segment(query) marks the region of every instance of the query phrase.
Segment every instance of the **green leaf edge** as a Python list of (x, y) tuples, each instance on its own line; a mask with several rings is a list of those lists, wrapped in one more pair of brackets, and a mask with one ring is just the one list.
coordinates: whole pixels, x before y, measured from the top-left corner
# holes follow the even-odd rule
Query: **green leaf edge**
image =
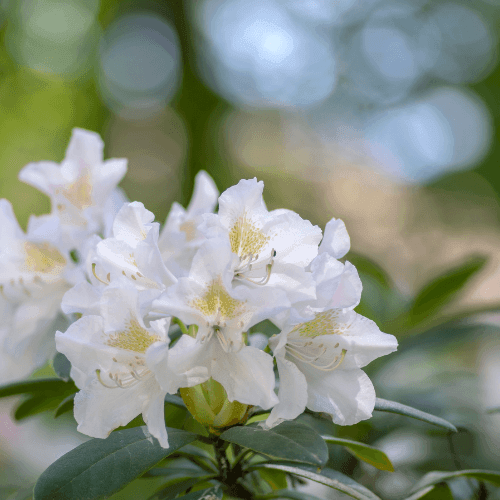
[[(339, 438), (331, 436), (321, 436), (328, 443), (338, 444), (344, 447), (357, 458), (375, 467), (380, 470), (385, 471), (394, 472), (394, 468), (390, 460), (384, 452), (372, 446), (362, 443), (342, 438)], [(382, 456), (383, 462), (377, 462), (365, 457), (357, 452), (355, 448), (364, 448), (376, 452)]]
[(458, 432), (457, 428), (452, 424), (446, 420), (427, 413), (403, 404), (387, 400), (380, 398), (376, 398), (374, 410), (398, 414), (426, 422), (446, 429), (453, 432)]

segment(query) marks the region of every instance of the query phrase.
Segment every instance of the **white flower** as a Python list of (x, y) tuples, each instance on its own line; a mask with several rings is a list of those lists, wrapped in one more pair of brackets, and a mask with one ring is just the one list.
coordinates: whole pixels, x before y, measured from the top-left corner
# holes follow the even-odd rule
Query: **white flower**
[(345, 256), (348, 252), (350, 248), (350, 239), (343, 221), (339, 219), (332, 218), (326, 225), (322, 241), (319, 247), (319, 253), (327, 253), (336, 259), (339, 259)]
[(155, 289), (159, 292), (177, 281), (164, 265), (158, 247), (159, 224), (153, 222), (154, 216), (151, 212), (145, 209), (142, 203), (138, 202), (124, 204), (113, 221), (113, 237), (107, 238), (97, 243), (94, 252), (89, 252), (87, 259), (87, 268), (91, 279), (94, 284), (100, 283), (107, 285), (117, 277), (126, 276), (138, 289)]
[[(148, 311), (152, 295), (149, 291), (139, 292), (127, 279), (116, 280), (113, 284), (98, 291), (100, 310), (97, 315), (85, 315), (70, 326), (65, 333), (58, 331), (56, 335), (57, 349), (68, 357), (72, 365), (71, 376), (81, 390), (75, 397), (75, 415), (79, 431), (90, 436), (104, 438), (114, 429), (127, 423), (141, 413), (152, 435), (156, 437), (164, 448), (168, 448), (168, 439), (164, 419), (164, 399), (166, 392), (175, 393), (179, 388), (198, 384), (207, 378), (203, 371), (184, 373), (175, 360), (175, 348), (168, 350), (169, 339), (167, 334), (170, 318), (151, 321), (149, 328), (142, 319)], [(152, 367), (161, 368), (162, 388), (152, 372)]]
[(262, 288), (254, 290), (244, 286), (232, 288), (231, 284), (234, 261), (237, 257), (232, 252), (227, 239), (212, 238), (204, 242), (194, 257), (189, 277), (179, 279), (177, 283), (165, 291), (153, 305), (155, 310), (178, 317), (186, 324), (199, 326), (195, 339), (183, 334), (177, 345), (185, 350), (186, 367), (205, 367), (209, 375), (223, 386), (230, 401), (270, 408), (278, 401), (273, 390), (275, 384), (272, 357), (257, 348), (244, 345), (242, 333), (255, 324), (279, 312), (289, 305), (284, 293), (277, 290)]
[(0, 381), (5, 382), (21, 378), (28, 375), (36, 368), (44, 364), (55, 352), (54, 335), (56, 328), (66, 321), (59, 311), (63, 294), (76, 282), (83, 279), (83, 275), (71, 260), (70, 256), (62, 242), (59, 219), (55, 216), (30, 217), (27, 234), (19, 227), (11, 206), (7, 200), (0, 200), (0, 308), (2, 312), (2, 327), (0, 333)]
[(321, 239), (321, 232), (320, 228), (303, 219), (293, 211), (281, 209), (269, 212), (264, 203), (262, 195), (264, 183), (255, 179), (242, 180), (236, 185), (226, 190), (219, 198), (219, 214), (208, 214), (204, 216), (204, 222), (199, 228), (209, 237), (226, 237), (230, 243), (231, 249), (237, 256), (233, 269), (234, 278), (238, 283), (253, 287), (257, 285), (264, 285), (285, 290), (291, 302), (314, 298), (314, 284), (309, 273), (304, 270), (318, 254), (318, 245)]
[[(276, 357), (280, 377), (279, 394), (279, 404), (274, 407), (266, 423), (270, 428), (282, 420), (295, 418), (306, 409), (330, 414), (335, 424), (350, 425), (371, 417), (375, 401), (375, 392), (369, 377), (360, 369), (372, 361), (397, 349), (396, 337), (381, 332), (374, 322), (358, 314), (352, 310), (359, 302), (361, 283), (354, 267), (347, 262), (345, 266), (326, 253), (321, 253), (311, 267), (317, 283), (317, 299), (301, 305), (302, 311), (292, 311), (280, 334), (271, 338), (269, 343)], [(313, 319), (297, 323), (297, 319), (307, 314)]]
[(187, 275), (194, 255), (205, 238), (197, 227), (201, 223), (203, 214), (213, 212), (217, 203), (219, 192), (212, 178), (205, 171), (201, 171), (196, 175), (193, 195), (186, 210), (179, 204), (174, 202), (159, 237), (158, 243), (162, 257), (168, 268), (178, 277)]
[(66, 156), (61, 165), (46, 161), (28, 164), (19, 172), (19, 179), (33, 186), (49, 196), (52, 204), (52, 213), (60, 216), (68, 244), (77, 247), (91, 234), (102, 232), (106, 233), (111, 217), (125, 200), (124, 196), (116, 187), (126, 172), (128, 162), (124, 159), (111, 159), (103, 162), (103, 142), (98, 134), (81, 129), (75, 128), (66, 152)]

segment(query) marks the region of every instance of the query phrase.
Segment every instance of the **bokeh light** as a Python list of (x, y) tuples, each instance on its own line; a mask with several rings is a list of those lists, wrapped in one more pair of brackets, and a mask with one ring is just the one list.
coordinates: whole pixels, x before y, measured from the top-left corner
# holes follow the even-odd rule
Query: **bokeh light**
[(382, 168), (401, 180), (413, 182), (424, 182), (441, 175), (447, 171), (468, 167), (481, 159), (487, 151), (492, 136), (491, 119), (486, 107), (477, 96), (472, 93), (453, 88), (444, 87), (433, 91), (421, 99), (387, 111), (379, 112), (368, 121), (366, 128), (366, 145), (369, 152)]
[(178, 38), (172, 27), (165, 19), (146, 13), (135, 13), (119, 18), (105, 31), (100, 50), (100, 85), (103, 97), (107, 105), (117, 114), (132, 119), (143, 118), (161, 111), (173, 96), (181, 80), (180, 51)]
[(290, 106), (307, 107), (322, 101), (333, 91), (336, 81), (336, 62), (331, 41), (295, 21), (281, 4), (272, 0), (260, 0), (250, 3), (243, 0), (206, 0), (198, 11), (197, 19), (201, 32), (199, 46), (199, 64), (202, 76), (211, 87), (229, 100), (237, 104), (261, 107), (286, 107)]

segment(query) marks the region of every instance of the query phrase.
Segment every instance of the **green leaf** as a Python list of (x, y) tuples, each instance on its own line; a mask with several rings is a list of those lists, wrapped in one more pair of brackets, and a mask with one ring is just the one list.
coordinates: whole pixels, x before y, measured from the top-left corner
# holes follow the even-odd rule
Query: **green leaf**
[(234, 443), (275, 459), (285, 459), (289, 461), (306, 463), (322, 467), (328, 461), (328, 449), (321, 436), (308, 426), (292, 421), (286, 421), (269, 430), (265, 430), (253, 423), (247, 426), (233, 427), (221, 434), (221, 439)]
[(20, 421), (43, 412), (53, 410), (60, 404), (61, 398), (59, 397), (51, 397), (43, 395), (44, 396), (32, 396), (18, 404), (14, 412), (14, 420)]
[(464, 286), (471, 277), (483, 268), (487, 261), (486, 257), (480, 256), (470, 256), (466, 262), (458, 266), (447, 271), (425, 286), (417, 295), (408, 314), (414, 319), (424, 319), (431, 315), (448, 303)]
[(258, 472), (262, 479), (268, 483), (273, 490), (286, 489), (288, 485), (287, 481), (287, 477), (286, 473), (282, 471), (265, 469), (260, 469)]
[(54, 418), (58, 418), (61, 415), (65, 413), (73, 410), (75, 394), (71, 394), (65, 398), (58, 406), (55, 413)]
[(218, 487), (212, 487), (210, 488), (196, 491), (176, 498), (179, 500), (221, 500), (223, 495), (222, 490)]
[(404, 500), (453, 500), (453, 495), (450, 489), (447, 484), (443, 483), (435, 486), (429, 486), (410, 496)]
[(332, 443), (344, 446), (346, 449), (359, 459), (375, 467), (380, 470), (394, 472), (393, 466), (386, 454), (384, 452), (366, 444), (342, 438), (327, 436), (322, 436), (327, 443)]
[(19, 421), (42, 412), (56, 409), (69, 397), (74, 395), (77, 389), (73, 382), (68, 382), (59, 381), (63, 384), (54, 384), (50, 383), (42, 384), (39, 390), (31, 392), (31, 395), (21, 401), (17, 406), (14, 413), (14, 418)]
[(197, 435), (176, 429), (167, 428), (170, 446), (167, 450), (160, 446), (157, 440), (150, 435), (145, 426), (113, 432), (107, 439), (93, 439), (84, 443), (66, 454), (49, 466), (37, 481), (34, 492), (34, 500), (65, 500), (69, 498), (83, 500), (96, 500), (104, 498), (119, 490), (151, 468), (160, 461), (173, 453), (180, 448), (196, 440)]
[[(33, 496), (33, 485), (30, 486), (26, 488), (19, 489), (14, 493), (13, 493), (9, 496), (1, 496), (0, 498), (7, 500), (32, 500)], [(1, 488), (0, 491), (1, 493)]]
[(53, 359), (52, 364), (54, 370), (57, 375), (62, 379), (66, 381), (70, 381), (70, 376), (71, 364), (64, 354), (58, 352)]
[(265, 468), (281, 470), (297, 476), (305, 478), (325, 485), (342, 492), (353, 498), (360, 500), (381, 500), (375, 494), (349, 477), (335, 470), (327, 468), (323, 469), (320, 474), (311, 471), (309, 467), (295, 467), (286, 465), (266, 463), (268, 464), (256, 464), (251, 467), (257, 469), (262, 467)]
[(0, 398), (24, 394), (33, 394), (40, 395), (43, 393), (51, 393), (56, 394), (66, 392), (77, 392), (78, 390), (72, 381), (68, 382), (62, 380), (54, 377), (53, 378), (37, 379), (17, 382), (3, 386), (0, 386)]
[(181, 480), (174, 482), (170, 482), (157, 491), (151, 496), (147, 500), (170, 500), (175, 498), (181, 493), (185, 492), (187, 489), (192, 487), (196, 484), (205, 481), (201, 478), (185, 478)]
[(188, 409), (187, 408), (184, 402), (180, 396), (173, 394), (166, 394), (165, 398), (165, 402), (176, 406), (184, 409)]
[(394, 413), (406, 416), (426, 422), (446, 429), (457, 433), (457, 428), (449, 422), (441, 418), (437, 417), (403, 404), (379, 398), (376, 398), (375, 406), (374, 410), (380, 411)]
[(282, 490), (275, 491), (268, 494), (256, 497), (260, 500), (264, 500), (279, 499), (285, 498), (295, 500), (321, 500), (320, 498), (298, 490), (280, 489)]
[(142, 477), (151, 477), (164, 476), (170, 479), (178, 478), (195, 477), (200, 477), (207, 476), (207, 472), (196, 466), (191, 467), (160, 467), (154, 468), (146, 472)]
[(359, 273), (365, 274), (373, 278), (387, 290), (393, 287), (391, 279), (384, 269), (372, 260), (364, 256), (351, 252), (350, 251), (346, 259), (350, 262), (356, 267)]
[(412, 489), (409, 493), (414, 493), (429, 486), (462, 477), (469, 477), (477, 480), (490, 482), (496, 486), (500, 486), (500, 472), (484, 470), (460, 470), (462, 471), (450, 472), (431, 472), (425, 475)]
[(500, 407), (492, 407), (494, 408), (490, 408), (486, 409), (486, 413), (489, 414), (491, 414), (500, 413)]

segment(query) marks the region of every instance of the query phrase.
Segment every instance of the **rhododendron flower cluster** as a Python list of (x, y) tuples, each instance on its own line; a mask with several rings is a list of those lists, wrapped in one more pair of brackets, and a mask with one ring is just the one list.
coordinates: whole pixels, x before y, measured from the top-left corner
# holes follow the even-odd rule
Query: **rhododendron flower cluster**
[[(194, 417), (204, 424), (211, 413), (219, 416), (210, 425), (213, 430), (247, 419), (249, 408), (256, 406), (270, 412), (262, 427), (270, 429), (282, 421), (296, 418), (306, 409), (329, 414), (336, 424), (349, 425), (370, 417), (375, 404), (375, 389), (362, 368), (373, 360), (397, 349), (396, 337), (381, 332), (375, 323), (353, 311), (360, 301), (362, 285), (354, 265), (341, 261), (350, 248), (349, 236), (342, 221), (333, 218), (323, 231), (291, 210), (268, 210), (263, 199), (264, 184), (256, 179), (242, 180), (219, 195), (213, 180), (203, 171), (196, 176), (194, 195), (187, 209), (174, 203), (163, 229), (141, 202), (128, 202), (116, 187), (127, 169), (125, 160), (102, 160), (102, 142), (96, 134), (75, 129), (62, 165), (45, 162), (29, 165), (22, 170), (19, 177), (52, 197), (52, 214), (30, 219), (26, 235), (20, 230), (8, 201), (0, 201), (1, 232), (0, 245), (0, 309), (5, 319), (0, 330), (1, 381), (23, 377), (48, 360), (56, 348), (71, 361), (71, 376), (80, 390), (76, 396), (74, 413), (81, 433), (103, 438), (141, 413), (151, 434), (168, 448), (168, 438), (163, 415), (165, 395), (180, 392)], [(248, 344), (248, 330), (266, 319), (279, 328), (264, 350)], [(220, 398), (213, 397), (206, 408), (196, 394), (216, 387)]]

